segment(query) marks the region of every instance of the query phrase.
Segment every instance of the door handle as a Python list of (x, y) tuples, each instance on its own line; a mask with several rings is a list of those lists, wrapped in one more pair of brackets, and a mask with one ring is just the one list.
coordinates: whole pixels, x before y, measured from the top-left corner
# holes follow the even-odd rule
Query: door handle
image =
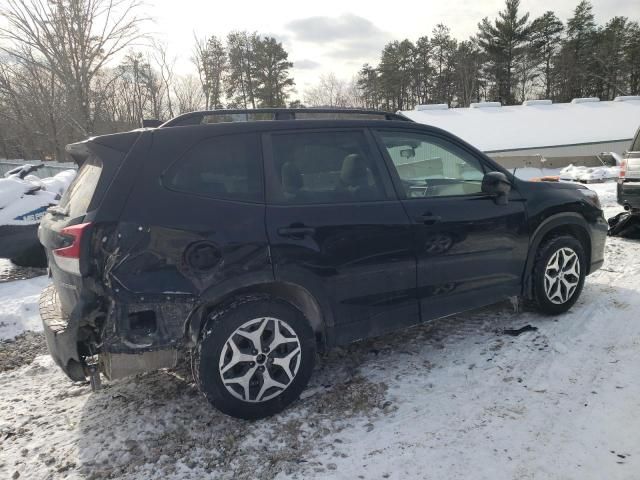
[(280, 236), (287, 237), (301, 238), (307, 236), (313, 235), (315, 232), (315, 228), (311, 227), (303, 226), (297, 226), (295, 227), (282, 227), (277, 230), (277, 232)]
[(415, 218), (417, 222), (422, 223), (426, 225), (430, 225), (435, 224), (441, 221), (441, 216), (437, 216), (428, 214), (424, 214), (416, 217)]

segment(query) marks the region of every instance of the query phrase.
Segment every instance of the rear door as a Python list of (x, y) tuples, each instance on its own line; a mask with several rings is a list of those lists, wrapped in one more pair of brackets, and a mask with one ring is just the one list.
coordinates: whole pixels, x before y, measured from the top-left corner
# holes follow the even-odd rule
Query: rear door
[(514, 189), (506, 206), (497, 204), (494, 198), (481, 192), (481, 181), (487, 167), (480, 157), (448, 137), (424, 132), (413, 132), (404, 130), (378, 130), (377, 135), (380, 146), (386, 157), (404, 206), (412, 221), (414, 234), (413, 245), (418, 261), (418, 293), (423, 321), (495, 302), (520, 292), (522, 275), (527, 253), (528, 239), (524, 201)]
[(400, 202), (395, 198), (389, 176), (369, 134), (363, 129), (354, 128), (341, 130), (299, 130), (273, 133), (264, 137), (265, 171), (267, 183), (267, 229), (276, 280), (303, 286), (324, 304), (331, 343), (343, 343), (419, 322), (419, 311), (415, 292), (416, 282), (416, 264), (411, 245), (411, 224)]
[[(268, 246), (264, 222), (264, 186), (259, 134), (255, 133), (238, 133), (236, 129), (222, 129), (215, 126), (184, 129), (178, 127), (156, 130), (154, 143), (134, 188), (120, 216), (118, 228), (123, 231), (120, 252), (127, 257), (112, 270), (112, 276), (128, 290), (146, 296), (170, 291), (177, 295), (206, 296), (230, 287), (229, 282), (238, 287), (252, 282), (273, 281), (272, 270), (268, 260)], [(145, 235), (129, 234), (141, 228)]]

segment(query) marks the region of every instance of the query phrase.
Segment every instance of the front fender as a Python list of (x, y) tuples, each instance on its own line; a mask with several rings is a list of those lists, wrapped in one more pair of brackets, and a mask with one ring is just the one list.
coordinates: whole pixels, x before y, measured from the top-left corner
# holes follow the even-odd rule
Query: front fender
[[(562, 212), (553, 215), (547, 218), (539, 224), (530, 237), (527, 259), (524, 270), (522, 283), (523, 287), (523, 296), (531, 298), (533, 291), (533, 286), (531, 280), (531, 276), (535, 261), (536, 253), (542, 241), (548, 233), (556, 229), (570, 227), (580, 229), (584, 236), (589, 242), (585, 249), (587, 255), (591, 256), (591, 245), (589, 224), (581, 214), (574, 212)], [(590, 261), (586, 262), (589, 266)]]

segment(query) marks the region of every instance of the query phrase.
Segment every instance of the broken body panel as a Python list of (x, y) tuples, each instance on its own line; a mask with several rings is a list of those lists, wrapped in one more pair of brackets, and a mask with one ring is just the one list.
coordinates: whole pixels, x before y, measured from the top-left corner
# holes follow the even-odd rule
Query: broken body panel
[[(47, 314), (43, 315), (47, 340), (57, 362), (73, 380), (84, 380), (87, 365), (99, 354), (100, 370), (111, 379), (142, 371), (174, 366), (177, 359), (175, 353), (181, 345), (189, 342), (190, 319), (206, 296), (221, 294), (214, 287), (231, 279), (236, 287), (242, 285), (243, 277), (273, 279), (264, 223), (256, 224), (255, 218), (264, 219), (264, 204), (251, 205), (223, 201), (204, 198), (167, 190), (157, 180), (181, 152), (164, 146), (162, 140), (151, 146), (151, 131), (129, 138), (130, 153), (120, 151), (128, 145), (119, 139), (116, 149), (104, 146), (112, 139), (103, 137), (69, 147), (84, 165), (101, 164), (100, 181), (86, 212), (79, 216), (68, 215), (63, 201), (58, 210), (47, 215), (40, 228), (39, 238), (47, 250), (55, 291), (44, 291), (41, 302)], [(63, 270), (54, 251), (65, 245), (63, 229), (81, 222), (90, 223), (81, 245), (80, 276)], [(149, 205), (143, 198), (157, 198), (155, 204), (146, 208), (127, 207)], [(155, 160), (145, 164), (140, 158), (152, 154)], [(183, 149), (191, 143), (168, 142)], [(205, 225), (222, 225), (226, 228), (202, 229)], [(135, 177), (156, 180), (133, 182)], [(108, 190), (99, 191), (103, 184), (110, 185)]]

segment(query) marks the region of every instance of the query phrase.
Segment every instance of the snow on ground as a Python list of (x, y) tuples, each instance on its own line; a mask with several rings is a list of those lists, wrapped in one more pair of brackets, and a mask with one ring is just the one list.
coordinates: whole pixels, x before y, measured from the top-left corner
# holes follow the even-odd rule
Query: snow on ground
[(604, 181), (618, 178), (620, 173), (620, 166), (603, 166), (597, 167), (575, 166), (571, 164), (560, 171), (559, 175), (561, 181), (574, 181), (587, 182)]
[(30, 279), (4, 283), (0, 284), (0, 340), (11, 339), (25, 331), (41, 331), (42, 329), (38, 308), (38, 302), (41, 290), (49, 283), (49, 279), (44, 276)]
[[(0, 478), (58, 479), (99, 478), (145, 479), (354, 478), (487, 479), (637, 479), (640, 467), (640, 385), (636, 379), (640, 354), (640, 242), (611, 237), (607, 243), (605, 267), (588, 278), (582, 297), (569, 314), (553, 318), (530, 312), (514, 313), (506, 303), (338, 349), (322, 357), (305, 397), (279, 416), (253, 423), (228, 418), (211, 409), (189, 381), (186, 372), (156, 372), (107, 384), (103, 390), (92, 395), (87, 385), (70, 383), (47, 356), (38, 357), (30, 364), (0, 375)], [(615, 203), (615, 183), (589, 186), (600, 193), (608, 216), (621, 210)], [(0, 285), (0, 299), (30, 293), (31, 287)], [(502, 330), (530, 324), (539, 329), (516, 337), (505, 335)]]
[(563, 168), (543, 168), (525, 167), (512, 170), (516, 177), (525, 180), (538, 179), (542, 177), (559, 177), (561, 181), (598, 182), (603, 182), (615, 179), (619, 176), (620, 170), (620, 166), (605, 166), (597, 167), (575, 166), (572, 164)]

